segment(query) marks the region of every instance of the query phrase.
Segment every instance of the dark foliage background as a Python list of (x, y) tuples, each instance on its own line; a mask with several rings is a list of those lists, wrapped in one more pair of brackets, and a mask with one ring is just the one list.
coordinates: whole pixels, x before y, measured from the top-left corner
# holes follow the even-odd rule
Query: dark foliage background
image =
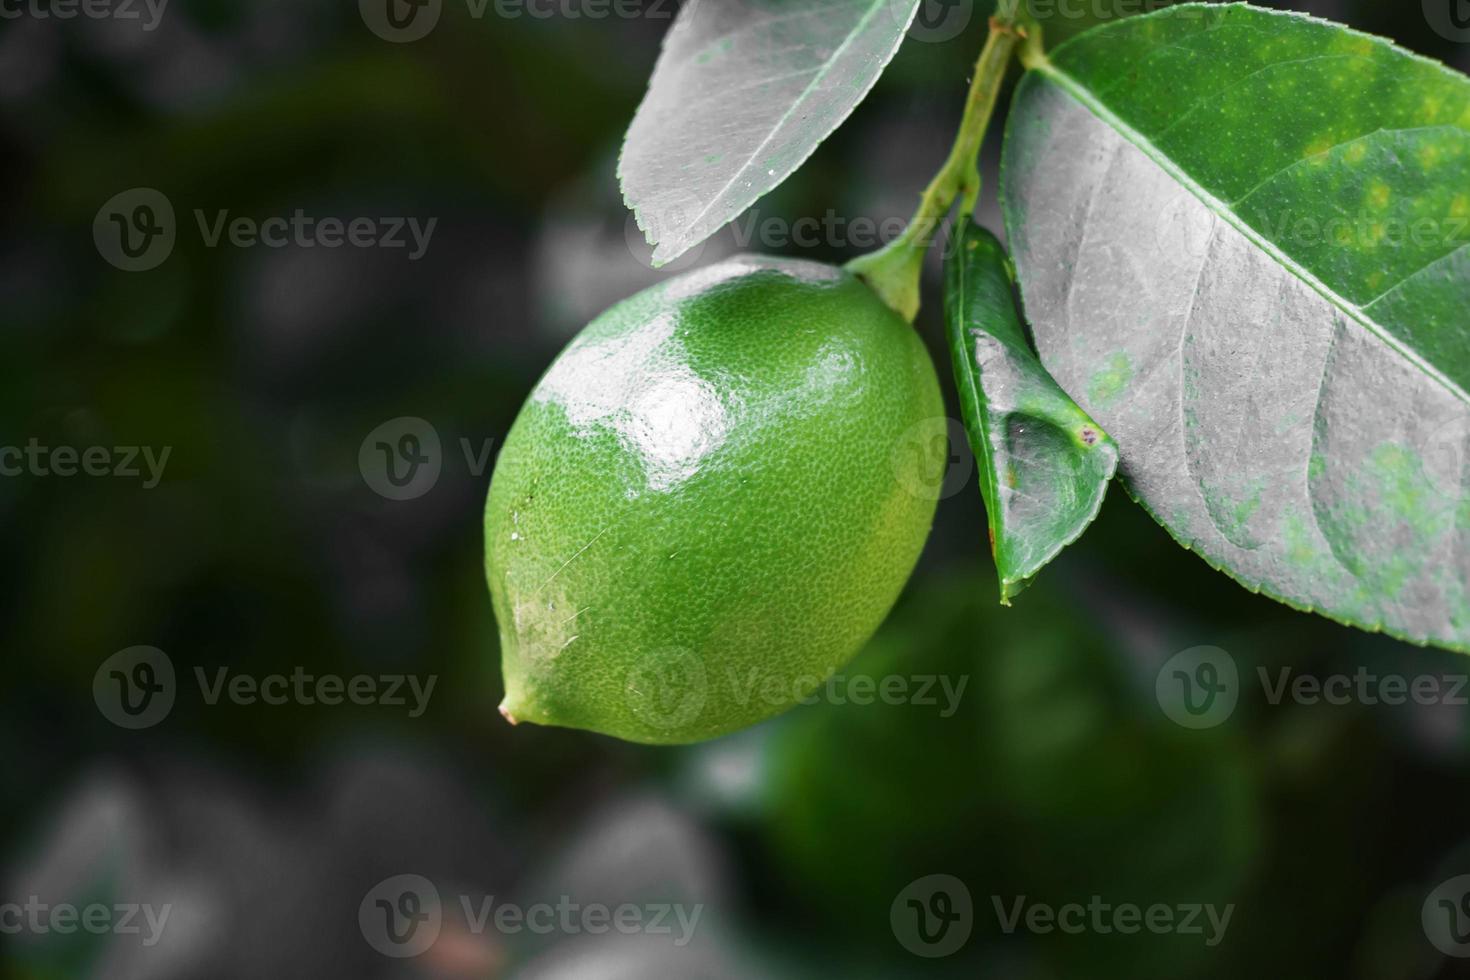
[[(615, 188), (615, 156), (674, 8), (665, 0), (597, 20), (569, 0), (543, 18), (447, 2), (438, 28), (411, 45), (380, 40), (351, 3), (316, 0), (172, 0), (154, 31), (115, 19), (0, 18), (0, 446), (168, 447), (163, 479), (26, 474), (0, 478), (0, 561), (2, 902), (171, 903), (173, 916), (156, 946), (126, 935), (7, 934), (0, 956), (5, 977), (540, 977), (1319, 977), (1397, 980), (1468, 975), (1427, 940), (1420, 912), (1437, 884), (1469, 870), (1470, 728), (1463, 705), (1272, 704), (1256, 674), (1460, 676), (1464, 659), (1361, 634), (1250, 595), (1179, 548), (1116, 488), (1099, 524), (1008, 611), (996, 606), (978, 487), (957, 447), (955, 479), (920, 569), (894, 618), (849, 673), (968, 677), (960, 709), (821, 703), (711, 745), (664, 751), (501, 721), (495, 626), (482, 580), (480, 514), (492, 454), (542, 368), (592, 314), (657, 278)], [(964, 31), (943, 43), (913, 38), (857, 114), (745, 224), (805, 217), (904, 218), (947, 149), (986, 18), (977, 4)], [(358, 903), (382, 879), (407, 872), (431, 879), (445, 897), (494, 895), (499, 902), (677, 902), (704, 908), (694, 941), (679, 948), (658, 936), (477, 932), (451, 920), (430, 952), (407, 960), (379, 955), (358, 927)], [(1222, 943), (1197, 936), (1004, 932), (994, 902), (1086, 903), (1096, 894), (1112, 902), (1235, 905)], [(315, 217), (438, 219), (428, 249), (207, 246), (193, 210), (262, 219), (300, 209)], [(192, 677), (230, 673), (437, 677), (427, 712), (389, 706), (207, 703)], [(1161, 664), (1201, 644), (1225, 649), (1241, 669), (1242, 701), (1226, 723), (1194, 732), (1169, 722), (1154, 695)], [(103, 202), (137, 186), (160, 189), (178, 213), (176, 247), (156, 269), (127, 273), (102, 260), (92, 230)], [(144, 731), (113, 726), (93, 698), (94, 677), (107, 657), (138, 644), (165, 650), (181, 679), (173, 712)], [(974, 898), (974, 933), (960, 954), (932, 961), (909, 953), (890, 922), (890, 906), (911, 881), (953, 874)], [(442, 440), (442, 477), (412, 501), (386, 500), (365, 480), (358, 452), (374, 428), (406, 415), (428, 421)], [(1414, 1), (1328, 0), (1290, 5), (1353, 24), (1470, 71), (1470, 47), (1436, 35)], [(711, 241), (700, 261), (745, 247), (841, 262), (858, 251), (839, 233), (806, 248), (736, 228)], [(1077, 0), (1046, 24), (1054, 39), (1133, 3)], [(982, 220), (998, 228), (992, 139)], [(920, 328), (942, 360), (932, 291)]]

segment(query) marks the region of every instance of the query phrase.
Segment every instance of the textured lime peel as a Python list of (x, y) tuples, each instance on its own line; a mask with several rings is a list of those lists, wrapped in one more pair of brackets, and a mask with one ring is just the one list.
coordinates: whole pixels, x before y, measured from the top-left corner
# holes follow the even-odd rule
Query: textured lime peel
[(1059, 383), (1116, 438), (1128, 487), (1180, 542), (1252, 589), (1352, 625), (1470, 651), (1470, 157), (1470, 79), (1373, 37), (1311, 18), (1242, 6), (1187, 5), (1100, 27), (1037, 59), (1017, 92), (1006, 141), (1003, 194), (1012, 251), (1040, 358)]
[(932, 522), (947, 458), (931, 449), (946, 423), (934, 365), (914, 331), (850, 272), (816, 263), (746, 256), (684, 274), (620, 303), (592, 322), (559, 357), (533, 392), (507, 438), (492, 481), (485, 515), (487, 573), (501, 636), (507, 719), (587, 729), (643, 743), (684, 743), (722, 735), (798, 704), (853, 655), (884, 619), (918, 559)]
[(945, 301), (946, 326), (964, 423), (978, 464), (1003, 605), (1025, 588), (1037, 572), (1080, 536), (1097, 515), (1119, 461), (1115, 443), (1051, 378), (1030, 348), (1019, 321), (1007, 257), (997, 238), (965, 217), (958, 222), (945, 262)]

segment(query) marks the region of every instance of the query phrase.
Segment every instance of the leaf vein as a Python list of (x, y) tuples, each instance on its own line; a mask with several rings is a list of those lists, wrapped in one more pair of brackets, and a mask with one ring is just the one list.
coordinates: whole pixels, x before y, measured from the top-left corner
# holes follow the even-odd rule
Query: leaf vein
[(1251, 242), (1381, 342), (1394, 351), (1462, 403), (1470, 405), (1470, 395), (1415, 350), (1394, 336), (1357, 306), (1336, 292), (1308, 269), (1241, 219), (1228, 202), (1221, 201), (1157, 148), (1145, 135), (1132, 127), (1093, 95), (1086, 87), (1066, 72), (1049, 63), (1034, 69), (1044, 74), (1139, 149), (1215, 214), (1228, 222)]
[(1470, 242), (1464, 242), (1449, 252), (1437, 258), (1426, 263), (1416, 270), (1403, 276), (1399, 281), (1365, 302), (1362, 307), (1366, 310), (1378, 304), (1392, 294), (1402, 289), (1411, 282), (1432, 271), (1442, 265), (1448, 263), (1461, 253), (1470, 249)]

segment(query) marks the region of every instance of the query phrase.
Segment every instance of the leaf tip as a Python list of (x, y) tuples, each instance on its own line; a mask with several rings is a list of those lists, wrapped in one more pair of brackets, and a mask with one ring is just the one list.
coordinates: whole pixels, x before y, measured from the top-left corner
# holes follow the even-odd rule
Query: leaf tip
[(1000, 605), (1009, 608), (1013, 606), (1013, 600), (1030, 586), (1036, 577), (1036, 569), (1031, 574), (1018, 576), (1002, 575), (1000, 579)]

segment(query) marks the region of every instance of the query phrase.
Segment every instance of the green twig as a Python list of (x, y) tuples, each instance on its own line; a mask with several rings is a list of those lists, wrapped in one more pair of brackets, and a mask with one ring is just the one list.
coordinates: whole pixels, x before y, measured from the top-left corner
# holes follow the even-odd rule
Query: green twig
[(1029, 17), (1019, 10), (1020, 0), (1002, 0), (997, 15), (990, 20), (990, 34), (977, 62), (964, 113), (955, 142), (948, 159), (923, 193), (918, 209), (902, 235), (880, 250), (852, 261), (847, 267), (861, 277), (895, 310), (910, 323), (916, 318), (920, 303), (920, 280), (924, 256), (957, 198), (965, 214), (973, 210), (980, 191), (978, 153), (987, 130), (1010, 61), (1019, 44), (1035, 33)]

